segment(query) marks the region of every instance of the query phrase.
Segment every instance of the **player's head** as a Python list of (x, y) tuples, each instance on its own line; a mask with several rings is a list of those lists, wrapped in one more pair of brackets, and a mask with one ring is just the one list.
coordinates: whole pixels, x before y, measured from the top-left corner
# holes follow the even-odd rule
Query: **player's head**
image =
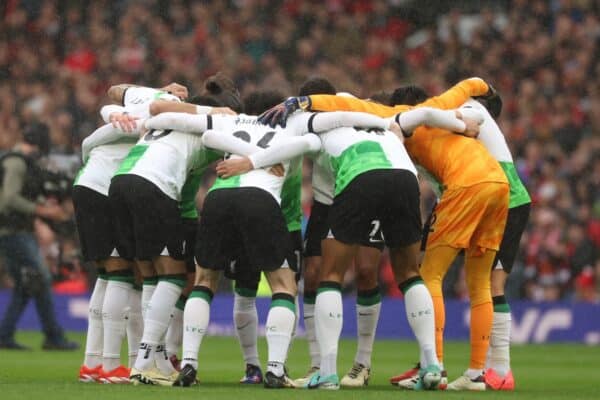
[(239, 113), (243, 111), (243, 106), (239, 92), (230, 78), (219, 72), (215, 75), (211, 76), (204, 82), (202, 95), (207, 95), (216, 98), (223, 106), (228, 107)]
[(281, 92), (273, 90), (263, 90), (261, 91), (253, 91), (244, 99), (244, 103), (245, 113), (249, 115), (259, 115), (265, 111), (283, 102), (285, 99), (284, 95)]
[(382, 104), (387, 105), (391, 105), (391, 98), (392, 94), (388, 92), (384, 91), (381, 91), (376, 93), (369, 97), (369, 100)]
[(401, 104), (406, 105), (415, 105), (421, 103), (426, 100), (429, 96), (425, 89), (419, 86), (415, 85), (408, 85), (397, 88), (392, 94), (390, 100), (390, 104), (392, 106)]
[(321, 94), (327, 94), (334, 95), (338, 92), (330, 81), (324, 78), (320, 77), (311, 77), (304, 82), (300, 87), (298, 95), (301, 96), (305, 96)]
[(209, 95), (196, 95), (187, 99), (187, 102), (193, 104), (206, 106), (217, 107), (224, 107), (223, 103), (213, 96)]

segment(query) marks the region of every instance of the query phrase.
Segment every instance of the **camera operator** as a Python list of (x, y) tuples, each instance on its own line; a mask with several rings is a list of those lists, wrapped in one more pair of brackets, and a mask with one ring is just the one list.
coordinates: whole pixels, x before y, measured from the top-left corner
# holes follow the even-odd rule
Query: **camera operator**
[(30, 298), (34, 299), (45, 337), (42, 348), (48, 350), (73, 350), (78, 348), (77, 343), (66, 340), (62, 329), (57, 322), (53, 305), (50, 274), (42, 258), (39, 247), (33, 232), (35, 218), (41, 218), (48, 221), (65, 221), (69, 216), (59, 204), (47, 201), (39, 205), (37, 200), (43, 192), (42, 171), (37, 164), (38, 158), (48, 153), (50, 144), (47, 125), (35, 124), (30, 126), (24, 131), (22, 140), (16, 144), (13, 150), (0, 157), (0, 252), (4, 261), (4, 265), (14, 282), (14, 287), (11, 301), (0, 324), (0, 348), (22, 350), (27, 349), (15, 341), (14, 335), (17, 323), (25, 309)]

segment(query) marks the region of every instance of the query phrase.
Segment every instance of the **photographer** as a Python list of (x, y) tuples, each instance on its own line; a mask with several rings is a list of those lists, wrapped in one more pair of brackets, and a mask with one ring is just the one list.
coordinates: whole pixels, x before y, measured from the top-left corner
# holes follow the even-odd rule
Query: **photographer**
[(24, 131), (22, 141), (18, 142), (12, 151), (0, 156), (0, 253), (3, 258), (3, 265), (14, 281), (14, 287), (11, 301), (0, 324), (0, 348), (22, 350), (28, 349), (15, 341), (14, 336), (17, 323), (31, 297), (35, 299), (36, 308), (45, 336), (43, 350), (73, 350), (78, 348), (77, 344), (66, 340), (63, 330), (57, 323), (52, 299), (50, 274), (41, 256), (39, 247), (33, 232), (35, 218), (41, 218), (50, 221), (65, 221), (68, 216), (61, 206), (55, 203), (38, 204), (36, 201), (43, 191), (42, 171), (37, 165), (38, 158), (48, 153), (50, 144), (47, 125), (34, 124)]

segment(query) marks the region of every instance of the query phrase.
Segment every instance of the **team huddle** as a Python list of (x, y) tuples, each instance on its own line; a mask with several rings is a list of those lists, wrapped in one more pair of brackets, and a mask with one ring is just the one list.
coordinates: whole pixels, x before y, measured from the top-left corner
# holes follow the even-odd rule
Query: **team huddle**
[[(186, 88), (175, 83), (159, 89), (126, 85), (113, 86), (108, 93), (113, 103), (100, 111), (105, 123), (82, 142), (83, 166), (74, 184), (73, 197), (83, 256), (98, 267), (98, 277), (91, 297), (85, 357), (78, 376), (81, 382), (123, 383), (181, 386), (197, 385), (198, 353), (210, 320), (211, 303), (222, 274), (234, 281), (234, 321), (246, 368), (240, 383), (261, 384), (268, 388), (334, 389), (367, 386), (371, 371), (371, 356), (382, 299), (377, 278), (381, 253), (387, 247), (396, 282), (403, 295), (407, 320), (419, 346), (418, 365), (389, 380), (392, 384), (408, 390), (513, 390), (515, 385), (509, 362), (510, 308), (504, 296), (504, 284), (512, 266), (529, 213), (530, 199), (516, 172), (507, 143), (494, 119), (501, 111), (501, 98), (489, 84), (478, 78), (466, 79), (439, 96), (431, 97), (420, 87), (406, 86), (365, 101), (340, 92), (326, 79), (311, 78), (302, 85), (297, 97), (286, 98), (276, 91), (258, 91), (242, 100), (232, 81), (219, 73), (205, 81), (203, 93), (190, 99)], [(449, 383), (443, 361), (444, 304), (441, 281), (459, 252), (465, 253), (465, 274), (471, 305), (471, 353), (467, 371)], [(340, 380), (337, 370), (338, 344), (342, 328), (342, 284), (347, 268), (356, 266), (358, 344), (353, 366)], [(298, 323), (298, 280), (303, 279), (302, 306), (311, 362), (305, 377), (289, 378), (286, 367), (287, 353)], [(262, 271), (273, 293), (265, 330), (268, 349), (267, 368), (263, 376), (257, 348), (258, 322), (255, 300)], [(304, 239), (301, 232), (302, 169), (304, 157), (312, 160), (313, 203)], [(439, 199), (423, 230), (417, 170), (431, 182)], [(218, 177), (204, 199), (199, 216), (195, 200), (207, 169), (215, 163)], [(120, 365), (121, 343), (128, 336), (129, 366)]]

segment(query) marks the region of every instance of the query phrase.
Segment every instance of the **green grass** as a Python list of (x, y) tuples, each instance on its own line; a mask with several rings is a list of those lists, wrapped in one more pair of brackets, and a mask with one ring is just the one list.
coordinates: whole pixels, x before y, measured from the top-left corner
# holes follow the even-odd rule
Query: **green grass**
[[(414, 362), (416, 354), (416, 345), (410, 342), (390, 341), (376, 341), (373, 360), (373, 377), (368, 388), (350, 390), (345, 388), (337, 392), (297, 390), (266, 390), (261, 387), (242, 386), (236, 383), (242, 374), (243, 367), (239, 348), (235, 339), (211, 337), (205, 339), (201, 350), (199, 376), (202, 385), (192, 388), (135, 387), (126, 385), (81, 384), (76, 381), (78, 371), (83, 355), (83, 350), (76, 352), (45, 352), (38, 350), (43, 337), (36, 333), (22, 333), (16, 338), (21, 342), (37, 349), (29, 352), (0, 351), (0, 400), (14, 399), (59, 400), (123, 399), (132, 400), (147, 398), (176, 400), (181, 399), (287, 399), (358, 399), (362, 400), (405, 399), (541, 399), (545, 400), (564, 399), (600, 399), (600, 378), (597, 367), (600, 357), (600, 347), (591, 347), (580, 345), (538, 345), (514, 346), (512, 351), (513, 367), (518, 388), (514, 393), (487, 392), (483, 393), (414, 392), (402, 391), (388, 384), (388, 377), (404, 370)], [(459, 375), (468, 363), (468, 345), (464, 343), (447, 343), (446, 348), (446, 365), (451, 380)], [(307, 346), (305, 341), (299, 340), (293, 344), (288, 363), (291, 376), (296, 378), (308, 368)], [(343, 374), (351, 365), (356, 343), (350, 339), (341, 343), (338, 365)], [(264, 361), (266, 354), (265, 341), (260, 339), (260, 353)], [(84, 335), (70, 335), (83, 343)]]

